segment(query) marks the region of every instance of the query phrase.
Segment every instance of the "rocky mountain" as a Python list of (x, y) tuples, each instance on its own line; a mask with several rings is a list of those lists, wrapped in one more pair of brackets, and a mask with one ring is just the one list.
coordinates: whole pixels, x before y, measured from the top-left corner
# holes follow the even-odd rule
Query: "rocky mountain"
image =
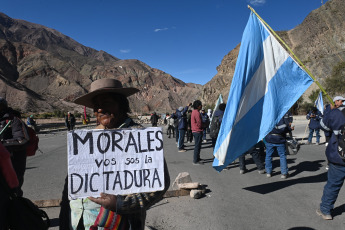
[[(304, 64), (318, 80), (322, 85), (326, 77), (331, 76), (332, 68), (345, 60), (345, 0), (330, 0), (319, 8), (311, 12), (300, 25), (291, 30), (277, 32), (279, 36), (283, 39)], [(225, 56), (220, 64), (217, 68), (218, 73), (206, 84), (202, 87), (202, 100), (206, 103), (213, 104), (221, 93), (226, 101), (227, 99), (235, 67), (240, 45), (238, 45)], [(317, 88), (315, 83), (306, 91), (305, 96), (309, 95), (312, 90)], [(260, 15), (264, 18), (264, 15)]]
[(124, 86), (132, 86), (140, 89), (139, 93), (129, 98), (132, 103), (132, 111), (140, 113), (156, 111), (165, 112), (170, 112), (181, 105), (185, 105), (197, 98), (201, 89), (201, 85), (185, 83), (160, 70), (153, 68), (138, 60), (121, 60), (103, 51), (99, 51), (82, 45), (69, 37), (53, 29), (40, 25), (21, 20), (11, 18), (0, 12), (0, 96), (5, 97), (11, 106), (22, 111), (39, 112), (44, 112), (56, 110), (81, 110), (83, 107), (71, 103), (75, 98), (87, 92), (92, 81), (103, 78), (115, 78), (121, 81)]

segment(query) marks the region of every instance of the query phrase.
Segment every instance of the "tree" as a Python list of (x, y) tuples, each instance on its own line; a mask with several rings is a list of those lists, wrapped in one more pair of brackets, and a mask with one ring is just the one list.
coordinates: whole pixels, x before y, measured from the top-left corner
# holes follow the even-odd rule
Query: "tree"
[(340, 62), (332, 68), (332, 75), (325, 80), (325, 87), (327, 92), (331, 95), (335, 95), (340, 94), (340, 95), (344, 94), (345, 90), (345, 62)]

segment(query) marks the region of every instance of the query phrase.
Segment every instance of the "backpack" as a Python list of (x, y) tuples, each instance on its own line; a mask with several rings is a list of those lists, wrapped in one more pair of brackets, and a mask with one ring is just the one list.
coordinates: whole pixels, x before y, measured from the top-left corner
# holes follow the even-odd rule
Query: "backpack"
[[(342, 129), (340, 131), (338, 138), (338, 153), (340, 157), (344, 162), (345, 160), (345, 125), (343, 125)], [(342, 112), (345, 117), (345, 109), (343, 109)]]
[(26, 147), (26, 155), (29, 156), (34, 156), (38, 148), (39, 139), (34, 129), (30, 127), (26, 126), (27, 131), (29, 138), (29, 140)]
[(221, 123), (219, 120), (219, 117), (215, 117), (215, 120), (213, 125), (211, 125), (210, 130), (210, 137), (213, 138), (217, 138), (218, 134), (220, 129)]

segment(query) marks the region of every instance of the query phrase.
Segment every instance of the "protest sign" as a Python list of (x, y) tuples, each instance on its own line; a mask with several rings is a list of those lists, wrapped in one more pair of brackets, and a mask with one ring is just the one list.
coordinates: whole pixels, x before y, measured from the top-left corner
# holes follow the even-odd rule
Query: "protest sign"
[(127, 129), (105, 130), (76, 130), (69, 132), (67, 136), (68, 148), (68, 189), (69, 199), (83, 198), (91, 196), (99, 198), (100, 192), (117, 195), (122, 195), (136, 193), (158, 191), (164, 189), (164, 168), (163, 145), (163, 136), (161, 128), (146, 128), (144, 129)]

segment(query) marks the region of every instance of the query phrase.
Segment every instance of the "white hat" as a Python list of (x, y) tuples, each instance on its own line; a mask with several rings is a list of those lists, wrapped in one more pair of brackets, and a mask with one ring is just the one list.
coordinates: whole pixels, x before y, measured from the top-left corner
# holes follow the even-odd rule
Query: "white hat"
[(345, 98), (341, 96), (336, 96), (335, 98), (334, 96), (333, 102), (336, 102), (334, 101), (340, 100), (345, 101)]

